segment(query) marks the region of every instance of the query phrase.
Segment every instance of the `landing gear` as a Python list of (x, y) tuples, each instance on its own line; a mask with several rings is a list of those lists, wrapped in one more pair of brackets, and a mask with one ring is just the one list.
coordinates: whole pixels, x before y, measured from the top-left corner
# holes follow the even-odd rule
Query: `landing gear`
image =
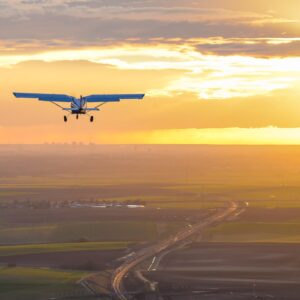
[[(90, 116), (90, 122), (94, 122), (94, 116)], [(67, 122), (68, 121), (68, 117), (66, 116), (64, 116), (64, 122)], [(79, 119), (79, 115), (76, 115), (76, 119), (78, 120)]]

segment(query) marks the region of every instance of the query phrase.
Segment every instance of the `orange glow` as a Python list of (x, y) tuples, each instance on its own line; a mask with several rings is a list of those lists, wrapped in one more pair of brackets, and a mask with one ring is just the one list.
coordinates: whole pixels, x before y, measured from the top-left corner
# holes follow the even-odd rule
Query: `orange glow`
[[(83, 17), (88, 22), (90, 12), (95, 18), (103, 9), (106, 13), (103, 19), (107, 22), (124, 15), (120, 22), (134, 21), (143, 23), (146, 18), (158, 22), (165, 31), (140, 35), (138, 29), (124, 38), (115, 37), (98, 39), (88, 36), (82, 40), (78, 37), (73, 39), (55, 36), (28, 38), (0, 38), (0, 92), (1, 98), (0, 143), (82, 142), (108, 143), (217, 144), (298, 144), (300, 123), (300, 87), (300, 54), (299, 47), (300, 39), (296, 33), (300, 30), (299, 22), (291, 9), (281, 1), (232, 1), (225, 6), (216, 7), (208, 2), (204, 4), (196, 2), (184, 3), (176, 0), (177, 6), (165, 4), (160, 8), (147, 6), (130, 9), (121, 5), (89, 8), (82, 3), (56, 14), (65, 13), (69, 17)], [(95, 122), (92, 126), (87, 119), (73, 120), (67, 124), (62, 123), (62, 112), (50, 104), (29, 100), (17, 100), (12, 97), (12, 91), (27, 92), (64, 93), (76, 96), (98, 93), (146, 93), (145, 100), (119, 103), (101, 107), (102, 112), (95, 114)], [(46, 15), (46, 9), (57, 10), (55, 3), (45, 3), (40, 7), (17, 0), (8, 4), (7, 13), (14, 14), (16, 6), (25, 13), (15, 22), (23, 22), (29, 14)], [(190, 21), (182, 32), (163, 26), (170, 22), (178, 22)], [(193, 22), (207, 27), (201, 35), (191, 29)], [(161, 12), (172, 11), (166, 19)], [(294, 10), (298, 2), (292, 1)], [(243, 34), (238, 33), (237, 25)], [(120, 33), (128, 33), (125, 29)]]

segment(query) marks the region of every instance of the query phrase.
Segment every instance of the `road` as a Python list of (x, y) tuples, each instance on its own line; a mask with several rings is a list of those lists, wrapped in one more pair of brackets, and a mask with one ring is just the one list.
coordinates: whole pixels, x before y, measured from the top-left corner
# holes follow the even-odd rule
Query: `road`
[(152, 266), (150, 264), (150, 269), (155, 264), (156, 257), (162, 254), (163, 252), (170, 251), (174, 248), (176, 248), (185, 243), (194, 236), (199, 234), (203, 232), (203, 230), (215, 224), (216, 223), (224, 221), (233, 216), (240, 214), (240, 211), (244, 210), (244, 207), (241, 207), (241, 204), (235, 202), (231, 202), (229, 206), (223, 209), (218, 210), (217, 212), (202, 220), (195, 224), (191, 225), (184, 229), (180, 231), (176, 234), (163, 240), (158, 242), (158, 243), (142, 249), (136, 252), (124, 263), (117, 269), (115, 271), (112, 278), (112, 288), (114, 292), (118, 299), (123, 300), (127, 300), (129, 299), (123, 285), (124, 278), (128, 275), (128, 273), (141, 263), (149, 259), (152, 259)]

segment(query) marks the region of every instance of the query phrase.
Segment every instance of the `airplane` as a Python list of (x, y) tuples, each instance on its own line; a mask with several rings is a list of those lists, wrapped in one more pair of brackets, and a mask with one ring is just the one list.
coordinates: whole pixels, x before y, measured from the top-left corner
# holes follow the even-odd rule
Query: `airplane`
[[(13, 95), (17, 98), (26, 98), (37, 99), (41, 101), (46, 101), (50, 102), (65, 111), (70, 112), (71, 115), (76, 115), (76, 119), (78, 119), (80, 115), (89, 115), (90, 117), (90, 122), (94, 122), (94, 118), (91, 114), (91, 117), (88, 112), (98, 111), (101, 110), (98, 108), (105, 104), (113, 102), (119, 102), (122, 100), (142, 100), (146, 94), (98, 94), (86, 96), (80, 96), (80, 98), (75, 98), (75, 97), (63, 94), (51, 94), (29, 93), (22, 93), (14, 92)], [(70, 108), (65, 108), (56, 102), (70, 103)], [(101, 103), (94, 107), (89, 108), (87, 103)], [(64, 122), (68, 122), (68, 118), (65, 114), (64, 118)]]

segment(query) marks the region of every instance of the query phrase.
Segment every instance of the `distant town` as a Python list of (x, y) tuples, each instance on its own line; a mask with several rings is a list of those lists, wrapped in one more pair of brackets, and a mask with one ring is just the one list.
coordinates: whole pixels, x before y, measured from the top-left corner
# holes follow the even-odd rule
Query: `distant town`
[(98, 209), (105, 208), (146, 208), (146, 202), (141, 200), (126, 200), (122, 201), (102, 200), (78, 200), (74, 201), (62, 200), (63, 201), (55, 200), (48, 200), (18, 200), (3, 202), (0, 203), (0, 209), (25, 209), (23, 208), (31, 209), (48, 209), (71, 208), (77, 209), (82, 208), (100, 208)]

